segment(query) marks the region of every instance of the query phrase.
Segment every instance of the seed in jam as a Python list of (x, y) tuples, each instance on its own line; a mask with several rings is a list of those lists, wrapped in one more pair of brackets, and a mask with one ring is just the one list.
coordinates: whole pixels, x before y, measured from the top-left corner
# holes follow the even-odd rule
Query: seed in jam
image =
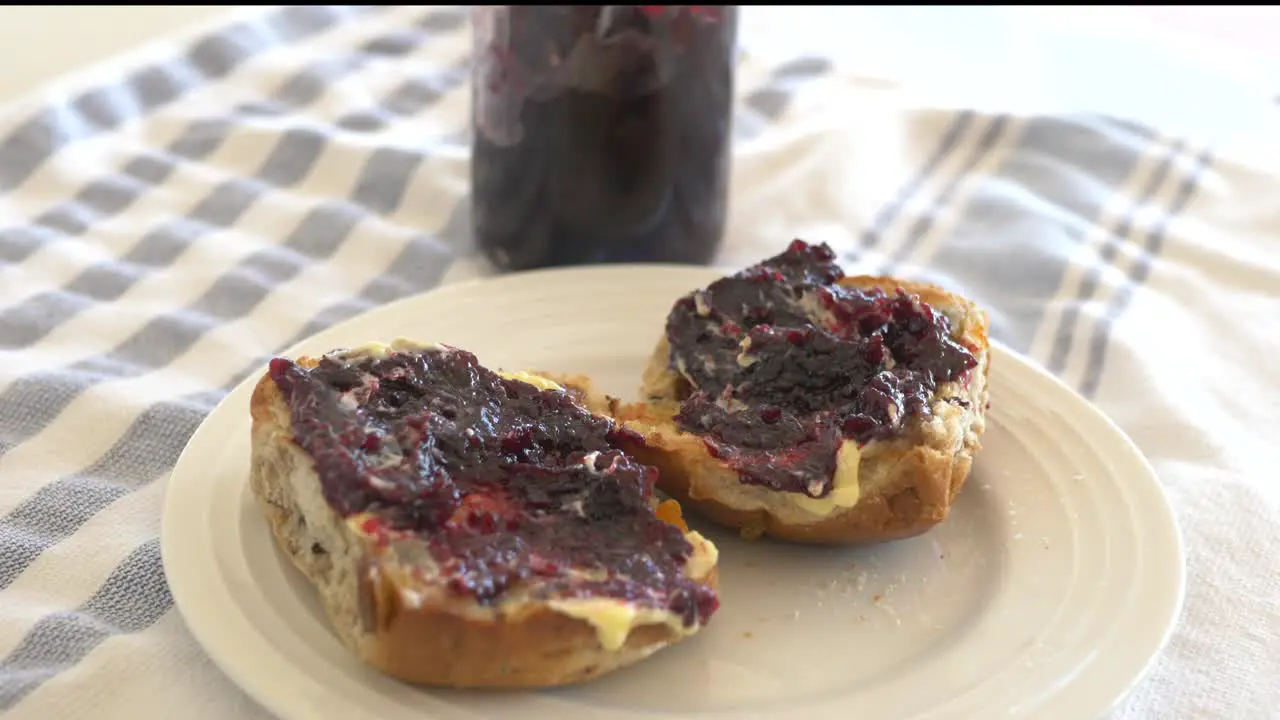
[(325, 499), (343, 517), (369, 513), (362, 526), (372, 534), (416, 534), (445, 573), (450, 588), (483, 604), (495, 603), (516, 584), (534, 577), (534, 598), (609, 597), (672, 610), (691, 623), (706, 621), (719, 605), (715, 592), (687, 577), (684, 568), (694, 549), (680, 530), (658, 518), (651, 503), (656, 472), (617, 450), (619, 439), (638, 439), (606, 418), (591, 414), (563, 391), (542, 389), (486, 370), (471, 353), (451, 348), (398, 349), (387, 354), (330, 353), (309, 369), (283, 358), (271, 361), (269, 373), (289, 405), (295, 442), (312, 457)]
[(776, 490), (814, 495), (812, 477), (828, 478), (816, 496), (829, 494), (839, 445), (847, 439), (862, 443), (896, 434), (909, 418), (927, 418), (937, 384), (958, 379), (978, 364), (974, 354), (954, 338), (948, 316), (901, 289), (858, 289), (839, 285), (844, 276), (830, 247), (793, 240), (784, 252), (677, 300), (668, 318), (665, 333), (671, 347), (671, 363), (689, 383), (675, 421), (686, 431), (704, 436), (710, 452), (736, 468), (742, 481)]

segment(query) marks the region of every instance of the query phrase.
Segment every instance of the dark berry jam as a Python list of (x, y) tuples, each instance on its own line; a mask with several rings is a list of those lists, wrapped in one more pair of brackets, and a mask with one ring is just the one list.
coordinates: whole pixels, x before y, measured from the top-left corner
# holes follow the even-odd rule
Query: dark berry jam
[(473, 80), (472, 221), (477, 245), (498, 268), (510, 270), (588, 263), (657, 261), (701, 264), (711, 261), (720, 243), (726, 212), (737, 15), (735, 6), (478, 6), (474, 16), (476, 61)]
[[(938, 383), (958, 379), (978, 363), (973, 353), (954, 338), (948, 317), (902, 289), (859, 290), (838, 285), (844, 274), (829, 247), (796, 240), (782, 253), (679, 299), (665, 325), (673, 367), (686, 381), (687, 391), (676, 419), (683, 430), (704, 436), (711, 453), (733, 465), (744, 482), (821, 498), (830, 492), (839, 445), (847, 438), (862, 444), (900, 432), (908, 419), (930, 416), (930, 402)], [(821, 488), (811, 482), (815, 477), (828, 479)]]
[(490, 605), (519, 582), (535, 579), (535, 598), (612, 597), (670, 609), (683, 615), (688, 624), (705, 622), (719, 605), (715, 592), (686, 577), (683, 569), (693, 550), (680, 529), (657, 518), (651, 503), (656, 472), (616, 450), (619, 438), (633, 434), (585, 410), (564, 391), (546, 390), (503, 377), (481, 366), (473, 354), (452, 348), (399, 349), (388, 354), (330, 353), (309, 370), (283, 358), (271, 361), (270, 374), (290, 406), (295, 441), (313, 457), (325, 498), (342, 517), (370, 512), (369, 530), (417, 534), (446, 573), (453, 590)]

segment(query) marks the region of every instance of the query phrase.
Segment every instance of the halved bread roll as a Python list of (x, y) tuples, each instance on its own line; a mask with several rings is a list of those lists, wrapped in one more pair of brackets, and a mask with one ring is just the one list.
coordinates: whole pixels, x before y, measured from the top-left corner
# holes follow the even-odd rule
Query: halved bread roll
[(588, 680), (635, 662), (700, 630), (716, 610), (716, 547), (685, 526), (673, 501), (659, 506), (653, 495), (654, 472), (620, 451), (619, 439), (635, 436), (587, 410), (564, 390), (538, 375), (496, 373), (481, 366), (472, 354), (450, 347), (399, 341), (328, 353), (320, 358), (275, 359), (253, 392), (251, 488), (284, 551), (316, 588), (336, 635), (362, 661), (404, 681), (438, 686), (500, 688), (556, 686)]
[(660, 469), (659, 488), (716, 523), (754, 535), (813, 544), (858, 544), (880, 542), (921, 534), (944, 520), (967, 478), (985, 426), (990, 359), (986, 314), (969, 300), (933, 286), (884, 277), (844, 277), (829, 248), (794, 241), (786, 252), (678, 300), (644, 374), (640, 402), (612, 407), (613, 417), (645, 438), (630, 449), (636, 457)]

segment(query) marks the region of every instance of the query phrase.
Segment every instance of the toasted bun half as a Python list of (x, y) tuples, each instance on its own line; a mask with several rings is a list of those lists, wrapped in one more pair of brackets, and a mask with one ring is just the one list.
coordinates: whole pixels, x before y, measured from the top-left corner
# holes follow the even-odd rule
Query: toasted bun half
[(665, 337), (658, 342), (642, 378), (641, 401), (613, 407), (615, 418), (646, 438), (644, 444), (631, 450), (638, 459), (661, 469), (660, 489), (717, 524), (740, 530), (745, 537), (767, 536), (782, 540), (815, 544), (869, 544), (920, 535), (944, 520), (967, 478), (984, 429), (990, 359), (987, 315), (969, 300), (933, 286), (885, 277), (858, 276), (841, 278), (841, 285), (863, 289), (905, 290), (947, 315), (952, 322), (953, 336), (973, 353), (979, 363), (956, 382), (940, 383), (930, 402), (931, 417), (907, 423), (896, 436), (863, 444), (857, 466), (858, 499), (855, 505), (818, 515), (795, 502), (794, 494), (740, 482), (738, 472), (711, 455), (702, 437), (682, 431), (673, 420), (680, 408), (683, 380), (670, 365), (670, 348)]
[[(365, 530), (369, 516), (341, 517), (325, 499), (313, 460), (294, 440), (290, 410), (279, 387), (267, 373), (257, 384), (251, 399), (252, 429), (251, 489), (282, 550), (315, 587), (335, 634), (362, 662), (409, 683), (462, 688), (533, 688), (565, 685), (590, 680), (640, 660), (698, 630), (683, 627), (671, 613), (615, 606), (599, 617), (568, 612), (550, 602), (528, 599), (529, 592), (511, 591), (498, 605), (482, 606), (469, 597), (450, 592), (420, 537), (400, 535), (389, 541)], [(677, 510), (665, 507), (658, 514), (683, 529), (694, 550), (685, 570), (694, 581), (714, 588), (716, 581), (716, 549), (711, 543), (684, 527)], [(313, 358), (300, 358), (296, 364), (310, 369), (318, 362)]]

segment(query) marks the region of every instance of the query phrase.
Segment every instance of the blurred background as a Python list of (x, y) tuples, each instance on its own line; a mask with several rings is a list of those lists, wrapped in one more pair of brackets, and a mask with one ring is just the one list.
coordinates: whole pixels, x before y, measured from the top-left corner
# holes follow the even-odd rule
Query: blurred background
[[(1258, 123), (1257, 103), (1272, 104), (1280, 121), (1280, 44), (1280, 8), (1243, 6), (975, 7), (860, 7), (752, 6), (743, 12), (743, 42), (757, 52), (796, 55), (798, 44), (815, 47), (856, 73), (919, 90), (935, 101), (980, 108), (988, 104), (1008, 110), (1094, 110), (1156, 121), (1169, 132), (1193, 133), (1224, 146), (1253, 129), (1235, 125), (1243, 115)], [(0, 74), (0, 101), (9, 100), (56, 80), (75, 83), (74, 71), (151, 41), (169, 41), (198, 26), (244, 11), (237, 6), (80, 6), (7, 6), (0, 9), (0, 57), (7, 72)]]

